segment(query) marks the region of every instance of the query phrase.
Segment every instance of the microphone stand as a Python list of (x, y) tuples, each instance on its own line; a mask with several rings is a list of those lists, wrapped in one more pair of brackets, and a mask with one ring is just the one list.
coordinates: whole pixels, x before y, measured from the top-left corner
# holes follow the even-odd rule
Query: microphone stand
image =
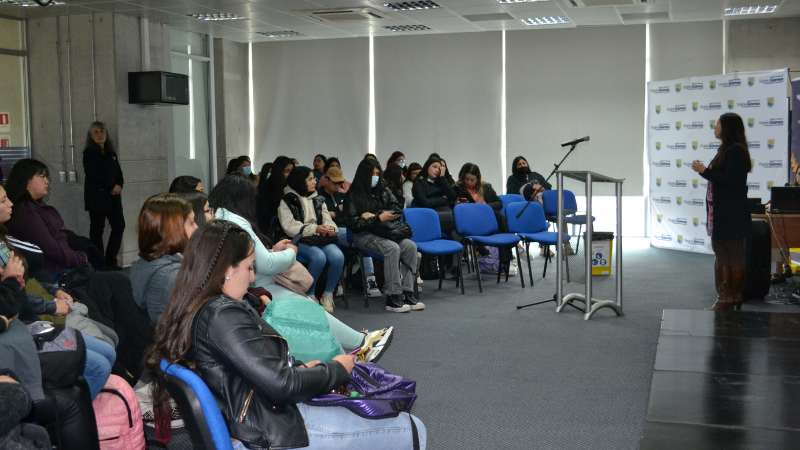
[[(564, 157), (559, 163), (555, 164), (553, 169), (545, 181), (547, 182), (563, 163), (576, 147), (578, 143), (574, 143)], [(519, 305), (515, 308), (518, 310), (524, 308), (549, 302), (553, 302), (557, 303), (557, 293), (554, 293), (553, 298), (524, 305)], [(536, 196), (531, 196), (525, 206), (516, 217), (519, 218), (534, 198)], [(571, 302), (567, 304), (578, 310), (582, 311), (584, 310), (574, 305)], [(551, 258), (549, 252), (544, 258)], [(530, 259), (527, 264), (531, 264)], [(560, 271), (560, 268), (556, 269)], [(564, 249), (559, 249), (560, 251)]]

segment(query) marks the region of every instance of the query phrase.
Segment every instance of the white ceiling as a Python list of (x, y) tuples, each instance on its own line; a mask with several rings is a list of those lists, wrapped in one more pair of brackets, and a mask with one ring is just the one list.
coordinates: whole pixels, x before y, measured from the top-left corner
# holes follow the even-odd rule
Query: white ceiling
[[(476, 32), (485, 31), (540, 29), (674, 22), (696, 22), (722, 20), (725, 8), (746, 6), (777, 5), (775, 13), (725, 17), (732, 20), (743, 20), (800, 16), (800, 0), (551, 0), (506, 4), (500, 4), (495, 0), (434, 0), (442, 8), (436, 9), (396, 12), (384, 6), (382, 1), (352, 0), (63, 0), (64, 5), (41, 7), (22, 7), (5, 3), (0, 0), (0, 15), (28, 18), (53, 15), (82, 14), (111, 11), (166, 23), (178, 28), (200, 32), (239, 42), (257, 42), (281, 40), (323, 39), (374, 36)], [(302, 16), (294, 11), (312, 9), (347, 8), (370, 7), (389, 15), (390, 19), (343, 22), (319, 22)], [(569, 18), (571, 23), (558, 25), (527, 26), (521, 22), (522, 18), (564, 16)], [(196, 20), (187, 15), (222, 13), (237, 14), (245, 19), (239, 20), (212, 22)], [(383, 27), (392, 25), (425, 25), (432, 30), (403, 32), (392, 32)], [(507, 20), (470, 21), (466, 16), (505, 13), (512, 17)], [(306, 36), (271, 38), (255, 33), (285, 31), (289, 30), (301, 33)], [(582, 6), (586, 4), (610, 4), (619, 6)]]

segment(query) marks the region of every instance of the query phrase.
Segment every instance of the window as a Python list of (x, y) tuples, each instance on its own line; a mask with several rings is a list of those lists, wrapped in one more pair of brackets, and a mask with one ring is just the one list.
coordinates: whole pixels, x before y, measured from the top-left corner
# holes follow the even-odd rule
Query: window
[(19, 160), (28, 156), (29, 131), (28, 126), (27, 83), (27, 72), (26, 49), (24, 37), (24, 21), (7, 18), (0, 18), (0, 75), (0, 131), (0, 153), (3, 178), (8, 175), (11, 167)]

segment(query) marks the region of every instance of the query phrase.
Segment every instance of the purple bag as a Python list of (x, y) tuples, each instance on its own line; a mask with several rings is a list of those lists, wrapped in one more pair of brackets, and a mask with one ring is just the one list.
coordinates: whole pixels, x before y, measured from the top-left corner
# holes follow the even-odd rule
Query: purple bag
[[(412, 406), (417, 397), (415, 390), (417, 382), (391, 373), (374, 363), (356, 363), (351, 374), (351, 380), (345, 388), (344, 393), (328, 393), (305, 403), (312, 406), (343, 406), (359, 416), (369, 419), (378, 419), (398, 416), (400, 412), (410, 412)], [(358, 392), (358, 397), (351, 397), (349, 392)]]
[(490, 254), (486, 256), (481, 256), (478, 261), (481, 273), (490, 274), (494, 274), (496, 275), (499, 270), (500, 260), (498, 247), (487, 246), (486, 248), (490, 251)]

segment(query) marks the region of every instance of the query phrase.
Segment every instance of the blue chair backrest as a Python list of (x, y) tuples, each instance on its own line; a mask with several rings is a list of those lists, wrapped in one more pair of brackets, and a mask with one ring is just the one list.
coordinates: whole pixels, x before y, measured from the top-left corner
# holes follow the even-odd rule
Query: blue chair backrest
[(407, 208), (416, 208), (418, 207), (416, 201), (417, 200), (412, 200), (412, 201), (409, 207)]
[(354, 243), (353, 242), (353, 233), (348, 227), (346, 232), (347, 236), (347, 242), (350, 244)]
[(501, 199), (504, 208), (510, 204), (517, 202), (526, 202), (525, 198), (521, 195), (517, 194), (505, 194), (497, 196)]
[(439, 216), (435, 210), (428, 208), (411, 208), (405, 210), (405, 220), (410, 226), (414, 234), (411, 239), (414, 242), (427, 242), (440, 239), (442, 235), (440, 228)]
[[(531, 202), (526, 209), (524, 203), (516, 203), (508, 205), (506, 218), (508, 226), (509, 232), (516, 233), (536, 233), (544, 231), (548, 228), (548, 223), (545, 218), (544, 211), (541, 205), (536, 202)], [(516, 217), (524, 207), (525, 210), (519, 218)]]
[[(556, 216), (557, 212), (557, 190), (548, 190), (543, 192), (542, 198), (544, 205), (544, 213), (548, 216)], [(563, 192), (563, 207), (565, 215), (574, 214), (578, 209), (575, 197), (572, 191), (564, 189)]]
[[(209, 389), (203, 381), (197, 374), (178, 364), (170, 364), (165, 360), (161, 360), (160, 367), (163, 375), (170, 395), (174, 398), (184, 417), (189, 434), (193, 441), (194, 447), (198, 448), (198, 438), (202, 441), (203, 447), (207, 449), (215, 448), (217, 450), (232, 450), (233, 448), (228, 430), (218, 405)], [(209, 442), (209, 433), (211, 442)]]
[(568, 190), (563, 190), (563, 207), (566, 214), (571, 214), (578, 211), (576, 199), (573, 192)]
[(488, 236), (497, 233), (498, 229), (497, 222), (493, 210), (489, 205), (482, 203), (463, 203), (455, 206), (453, 213), (457, 231), (463, 236)]

